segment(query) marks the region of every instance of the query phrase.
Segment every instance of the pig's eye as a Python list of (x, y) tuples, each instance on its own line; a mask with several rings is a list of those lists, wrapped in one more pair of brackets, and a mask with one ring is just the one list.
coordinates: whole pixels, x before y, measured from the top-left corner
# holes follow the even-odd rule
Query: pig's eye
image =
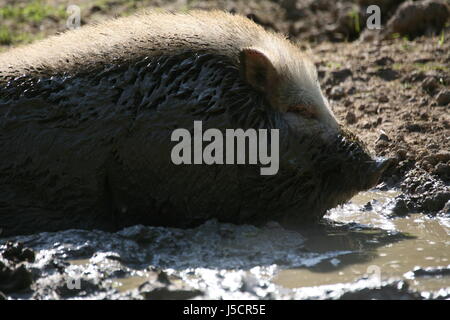
[(296, 105), (288, 108), (287, 112), (290, 112), (295, 113), (305, 118), (313, 119), (316, 118), (316, 114), (312, 108), (313, 107), (302, 105)]

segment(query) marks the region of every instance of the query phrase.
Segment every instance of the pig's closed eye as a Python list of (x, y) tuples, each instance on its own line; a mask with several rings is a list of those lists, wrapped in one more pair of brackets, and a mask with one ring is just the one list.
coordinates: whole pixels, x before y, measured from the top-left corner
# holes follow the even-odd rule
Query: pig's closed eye
[(299, 115), (305, 118), (313, 119), (316, 118), (316, 114), (312, 107), (303, 105), (295, 105), (288, 108), (287, 112), (291, 112)]

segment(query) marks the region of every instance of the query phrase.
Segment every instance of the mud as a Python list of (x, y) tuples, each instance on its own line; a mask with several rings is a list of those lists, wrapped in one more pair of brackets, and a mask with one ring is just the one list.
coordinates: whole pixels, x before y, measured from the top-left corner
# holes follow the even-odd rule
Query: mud
[(8, 270), (2, 267), (2, 275), (16, 274), (1, 285), (3, 293), (9, 299), (264, 299), (450, 299), (449, 254), (445, 249), (450, 230), (449, 217), (417, 222), (418, 217), (391, 219), (391, 201), (397, 193), (377, 191), (359, 195), (342, 208), (333, 209), (325, 221), (317, 226), (299, 230), (286, 230), (274, 221), (263, 227), (225, 224), (212, 220), (194, 229), (178, 229), (137, 225), (114, 233), (99, 231), (72, 230), (2, 239), (0, 261)]
[(445, 214), (450, 213), (447, 203), (450, 203), (450, 189), (445, 183), (438, 179), (434, 178), (422, 170), (418, 169), (415, 169), (408, 172), (400, 186), (403, 193), (396, 198), (393, 213), (397, 215), (403, 215), (408, 213), (417, 212), (436, 214), (440, 213)]

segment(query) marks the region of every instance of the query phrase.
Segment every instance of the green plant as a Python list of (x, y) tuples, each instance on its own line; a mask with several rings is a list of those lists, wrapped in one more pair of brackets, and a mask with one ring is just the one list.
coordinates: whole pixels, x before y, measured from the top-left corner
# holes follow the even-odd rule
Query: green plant
[(441, 33), (438, 44), (440, 45), (438, 46), (442, 46), (444, 43), (444, 30), (442, 30)]
[(338, 69), (342, 67), (342, 64), (335, 62), (327, 62), (326, 67), (332, 69)]
[(24, 5), (7, 5), (1, 8), (0, 9), (0, 18), (4, 20), (8, 19), (13, 20), (16, 22), (40, 22), (49, 16), (53, 16), (57, 18), (65, 18), (66, 14), (64, 6), (60, 6), (56, 7), (47, 4), (41, 0), (34, 0)]
[(353, 25), (354, 25), (355, 32), (359, 34), (361, 30), (360, 21), (359, 13), (357, 9), (355, 7), (353, 10), (349, 12), (349, 15), (353, 21)]

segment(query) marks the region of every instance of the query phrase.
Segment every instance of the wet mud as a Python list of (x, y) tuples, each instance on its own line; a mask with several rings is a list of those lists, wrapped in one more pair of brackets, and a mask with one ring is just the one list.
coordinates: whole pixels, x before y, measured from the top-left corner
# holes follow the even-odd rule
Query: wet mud
[(396, 218), (391, 217), (392, 201), (399, 192), (374, 191), (358, 195), (347, 205), (332, 210), (321, 224), (306, 229), (288, 230), (273, 221), (262, 227), (219, 223), (215, 219), (193, 229), (179, 229), (136, 225), (114, 233), (101, 231), (71, 230), (22, 236), (2, 240), (0, 250), (2, 267), (0, 277), (14, 274), (2, 287), (3, 295), (10, 299), (285, 299), (450, 299), (450, 255), (447, 249), (450, 233), (450, 221), (448, 216), (428, 218), (419, 214)]

